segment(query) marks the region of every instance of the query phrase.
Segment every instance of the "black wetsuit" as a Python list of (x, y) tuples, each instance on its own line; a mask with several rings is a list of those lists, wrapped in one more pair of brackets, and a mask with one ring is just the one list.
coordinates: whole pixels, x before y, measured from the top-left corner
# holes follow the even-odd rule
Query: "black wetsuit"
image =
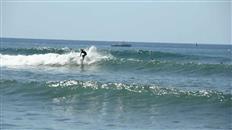
[(81, 55), (84, 61), (85, 56), (87, 55), (86, 51), (82, 50), (81, 49), (80, 57)]

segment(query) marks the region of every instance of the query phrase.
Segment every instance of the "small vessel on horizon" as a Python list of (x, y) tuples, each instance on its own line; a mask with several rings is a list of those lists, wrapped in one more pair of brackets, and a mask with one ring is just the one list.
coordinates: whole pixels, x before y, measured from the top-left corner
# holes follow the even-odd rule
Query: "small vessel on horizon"
[(115, 44), (111, 44), (112, 47), (131, 47), (133, 45), (123, 42)]

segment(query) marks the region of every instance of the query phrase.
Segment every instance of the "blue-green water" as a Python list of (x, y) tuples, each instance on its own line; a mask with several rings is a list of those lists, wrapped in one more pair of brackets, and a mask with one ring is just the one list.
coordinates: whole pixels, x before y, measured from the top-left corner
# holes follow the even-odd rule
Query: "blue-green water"
[[(132, 130), (177, 129), (175, 130), (186, 129), (225, 129), (223, 130), (232, 129), (232, 93), (231, 89), (232, 65), (232, 50), (231, 45), (201, 45), (182, 44), (142, 43), (130, 43), (133, 47), (110, 47), (115, 42), (74, 41), (52, 40), (1, 39), (1, 47), (0, 51), (1, 67), (0, 93), (1, 98), (0, 129), (19, 130), (19, 129), (40, 130), (78, 130), (91, 129), (104, 130), (113, 129), (117, 130), (121, 129)], [(88, 54), (82, 67), (80, 60), (79, 53), (79, 48), (85, 48)]]

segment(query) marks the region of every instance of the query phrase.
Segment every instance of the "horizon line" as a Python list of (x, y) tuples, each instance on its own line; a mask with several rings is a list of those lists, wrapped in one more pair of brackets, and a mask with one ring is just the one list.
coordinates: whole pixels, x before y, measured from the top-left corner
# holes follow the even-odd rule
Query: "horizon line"
[(87, 41), (92, 42), (118, 42), (122, 43), (120, 42), (133, 43), (144, 43), (153, 44), (157, 43), (170, 44), (195, 44), (210, 45), (232, 45), (232, 43), (214, 43), (198, 42), (176, 42), (160, 41), (137, 41), (121, 40), (89, 40), (83, 39), (85, 40), (81, 39), (63, 39), (49, 38), (51, 39), (47, 38), (34, 38), (18, 37), (1, 37), (0, 35), (0, 39), (14, 39), (29, 40), (51, 40), (56, 41), (54, 40), (61, 41), (84, 41), (89, 42)]

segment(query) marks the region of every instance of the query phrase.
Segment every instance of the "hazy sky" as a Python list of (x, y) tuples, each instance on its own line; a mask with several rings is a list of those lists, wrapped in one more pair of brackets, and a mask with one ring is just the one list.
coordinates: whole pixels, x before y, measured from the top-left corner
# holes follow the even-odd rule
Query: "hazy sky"
[(1, 5), (2, 25), (2, 37), (34, 38), (57, 39), (88, 40), (126, 41), (160, 42), (171, 42), (190, 43), (194, 42), (205, 43), (215, 43), (219, 44), (224, 43), (231, 43), (231, 5), (231, 1), (215, 2), (182, 2), (112, 2), (48, 2), (10, 2), (3, 1)]

